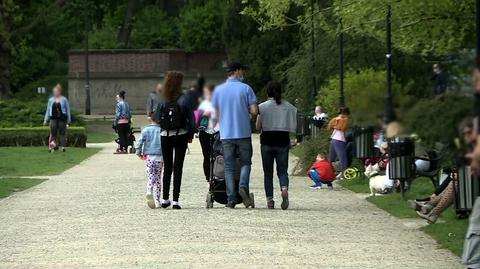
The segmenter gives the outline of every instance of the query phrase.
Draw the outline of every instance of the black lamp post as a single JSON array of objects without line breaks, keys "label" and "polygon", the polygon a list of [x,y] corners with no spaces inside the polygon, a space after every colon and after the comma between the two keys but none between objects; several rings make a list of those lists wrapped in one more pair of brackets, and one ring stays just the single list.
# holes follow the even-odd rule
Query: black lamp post
[{"label": "black lamp post", "polygon": [[480,0],[476,0],[476,56],[479,57],[480,57]]},{"label": "black lamp post", "polygon": [[392,86],[392,44],[391,39],[392,41],[391,28],[391,7],[390,3],[387,7],[386,28],[386,40],[387,48],[386,59],[387,77],[386,75],[387,81],[387,91],[385,107],[385,122],[388,123],[392,122],[396,120],[396,115],[394,109],[393,99]]},{"label": "black lamp post", "polygon": [[343,29],[343,23],[341,17],[339,23],[340,24],[339,29],[340,27],[339,40],[339,61],[340,81],[339,79],[340,92],[339,103],[340,107],[344,107],[345,105],[344,83],[344,50]]},{"label": "black lamp post", "polygon": [[315,33],[314,12],[314,8],[316,0],[311,0],[311,49],[312,56],[311,60],[312,62],[312,70],[313,74],[312,79],[312,92],[313,106],[315,106],[317,93],[317,89],[316,70],[316,58],[315,37]]},{"label": "black lamp post", "polygon": [[91,115],[91,109],[90,88],[90,84],[89,63],[89,25],[88,8],[86,8],[85,13],[85,92],[86,96],[85,105],[85,114],[87,115]]}]

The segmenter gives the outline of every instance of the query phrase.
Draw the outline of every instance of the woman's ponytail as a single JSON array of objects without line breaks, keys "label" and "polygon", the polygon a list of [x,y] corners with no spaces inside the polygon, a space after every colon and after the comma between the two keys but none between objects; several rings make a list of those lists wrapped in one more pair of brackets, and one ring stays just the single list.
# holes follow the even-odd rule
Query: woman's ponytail
[{"label": "woman's ponytail", "polygon": [[282,103],[282,92],[281,85],[279,82],[272,80],[267,85],[267,93],[268,97],[273,98],[278,106],[279,105]]}]

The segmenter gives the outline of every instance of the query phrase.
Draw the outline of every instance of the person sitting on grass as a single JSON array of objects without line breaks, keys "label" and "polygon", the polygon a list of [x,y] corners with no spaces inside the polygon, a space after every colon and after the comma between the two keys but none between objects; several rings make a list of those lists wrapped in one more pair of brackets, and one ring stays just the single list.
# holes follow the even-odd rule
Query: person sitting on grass
[{"label": "person sitting on grass", "polygon": [[161,207],[161,201],[160,199],[163,163],[163,159],[161,143],[161,128],[156,122],[154,110],[149,115],[149,119],[150,125],[146,126],[142,131],[136,147],[136,154],[142,159],[146,159],[146,165],[147,179],[148,179],[146,196],[148,208],[149,207],[153,209]]},{"label": "person sitting on grass", "polygon": [[308,172],[308,176],[311,178],[315,185],[310,186],[310,189],[321,189],[322,184],[326,184],[329,189],[333,189],[332,182],[336,179],[335,171],[332,164],[326,157],[326,153],[321,153],[317,155],[316,162],[312,165]]}]

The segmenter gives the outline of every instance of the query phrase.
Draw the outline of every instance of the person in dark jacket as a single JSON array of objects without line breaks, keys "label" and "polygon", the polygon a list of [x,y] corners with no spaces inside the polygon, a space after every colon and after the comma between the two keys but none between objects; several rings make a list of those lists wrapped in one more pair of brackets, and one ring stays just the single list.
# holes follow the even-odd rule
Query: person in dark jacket
[{"label": "person in dark jacket", "polygon": [[438,95],[443,94],[446,92],[448,84],[448,77],[446,73],[445,73],[441,64],[436,62],[433,66],[433,75],[431,79],[433,82],[433,91],[434,95]]},{"label": "person in dark jacket", "polygon": [[146,107],[146,112],[147,116],[152,114],[151,113],[157,108],[159,102],[159,98],[158,96],[161,92],[162,88],[162,84],[160,83],[159,83],[154,91],[151,92],[148,97]]},{"label": "person in dark jacket", "polygon": [[[162,97],[163,101],[159,103],[156,112],[155,118],[162,128],[161,139],[162,150],[164,161],[163,192],[163,197],[161,205],[164,208],[168,208],[172,203],[174,209],[181,209],[179,200],[184,161],[188,145],[192,140],[194,136],[194,116],[190,98],[182,93],[183,73],[175,71],[168,71],[163,84]],[[173,203],[170,202],[169,198],[172,173],[173,173]]]}]

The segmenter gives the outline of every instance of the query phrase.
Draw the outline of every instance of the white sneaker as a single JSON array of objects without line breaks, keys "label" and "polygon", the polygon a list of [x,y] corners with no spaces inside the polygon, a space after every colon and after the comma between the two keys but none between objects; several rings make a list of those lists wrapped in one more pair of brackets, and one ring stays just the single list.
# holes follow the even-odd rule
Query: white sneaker
[{"label": "white sneaker", "polygon": [[147,204],[149,208],[154,209],[156,208],[156,205],[152,194],[151,193],[147,193],[146,196]]}]

